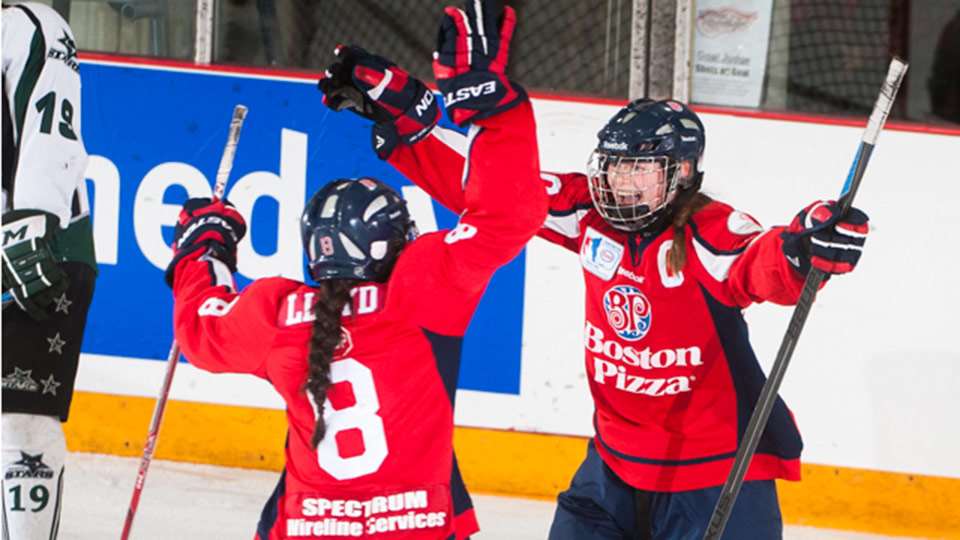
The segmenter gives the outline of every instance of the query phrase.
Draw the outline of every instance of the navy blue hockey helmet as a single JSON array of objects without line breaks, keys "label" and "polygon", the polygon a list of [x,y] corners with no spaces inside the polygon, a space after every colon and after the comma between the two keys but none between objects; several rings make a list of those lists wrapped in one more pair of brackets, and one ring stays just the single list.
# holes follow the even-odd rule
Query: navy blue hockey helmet
[{"label": "navy blue hockey helmet", "polygon": [[702,160],[705,143],[704,127],[697,115],[685,105],[673,100],[657,101],[643,98],[631,102],[617,113],[598,134],[598,146],[591,155],[588,166],[589,186],[594,205],[603,218],[615,228],[626,231],[641,231],[669,216],[678,194],[684,191],[697,191],[702,181]]},{"label": "navy blue hockey helmet", "polygon": [[406,243],[417,237],[416,227],[409,214],[405,202],[395,190],[378,180],[370,178],[334,180],[322,187],[307,203],[301,218],[301,237],[307,254],[309,273],[314,280],[341,279],[355,279],[367,281],[386,281],[400,252]]}]

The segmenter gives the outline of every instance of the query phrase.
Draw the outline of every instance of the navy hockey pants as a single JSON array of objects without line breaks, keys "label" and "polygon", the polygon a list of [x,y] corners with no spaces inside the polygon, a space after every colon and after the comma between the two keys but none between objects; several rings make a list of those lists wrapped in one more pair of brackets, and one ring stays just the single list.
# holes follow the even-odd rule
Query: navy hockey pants
[{"label": "navy hockey pants", "polygon": [[[622,481],[598,456],[592,440],[588,443],[587,456],[576,473],[569,488],[558,496],[558,503],[548,540],[701,540],[719,495],[720,487],[681,492],[651,492],[636,490]],[[782,521],[774,480],[744,482],[724,532],[723,540],[778,540],[782,538]]]}]

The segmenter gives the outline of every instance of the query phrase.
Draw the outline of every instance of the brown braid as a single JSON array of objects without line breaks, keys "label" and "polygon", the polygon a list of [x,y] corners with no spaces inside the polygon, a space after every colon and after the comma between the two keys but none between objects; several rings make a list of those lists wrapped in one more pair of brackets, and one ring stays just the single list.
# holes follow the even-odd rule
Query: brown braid
[{"label": "brown braid", "polygon": [[694,192],[681,195],[682,199],[672,221],[673,233],[673,243],[667,255],[667,265],[670,275],[676,275],[681,271],[686,262],[685,235],[685,227],[692,215],[713,201],[710,197],[700,192]]},{"label": "brown braid", "polygon": [[335,279],[322,281],[319,286],[319,298],[314,307],[315,320],[313,326],[308,359],[308,377],[304,387],[311,394],[319,412],[311,443],[316,448],[325,435],[326,427],[323,416],[324,405],[327,397],[327,391],[330,385],[330,366],[335,348],[339,344],[341,336],[341,317],[344,307],[351,298],[350,291],[358,282],[350,280]]}]

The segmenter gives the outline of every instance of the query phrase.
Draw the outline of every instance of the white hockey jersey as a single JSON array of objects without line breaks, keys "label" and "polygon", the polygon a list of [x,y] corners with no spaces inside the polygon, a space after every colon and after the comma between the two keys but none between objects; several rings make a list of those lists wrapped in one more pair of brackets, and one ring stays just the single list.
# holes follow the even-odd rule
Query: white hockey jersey
[{"label": "white hockey jersey", "polygon": [[88,157],[81,134],[81,86],[76,43],[68,23],[50,7],[32,2],[3,6],[2,15],[3,124],[3,212],[18,209],[39,209],[58,215],[63,232],[64,260],[79,260],[95,267],[85,174]]}]

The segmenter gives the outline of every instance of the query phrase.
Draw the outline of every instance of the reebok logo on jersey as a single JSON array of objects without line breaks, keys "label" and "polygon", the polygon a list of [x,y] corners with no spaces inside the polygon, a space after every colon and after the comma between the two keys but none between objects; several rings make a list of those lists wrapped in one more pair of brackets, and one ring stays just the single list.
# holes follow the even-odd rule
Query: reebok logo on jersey
[{"label": "reebok logo on jersey", "polygon": [[625,277],[640,284],[644,283],[644,277],[640,276],[629,270],[620,266],[617,270],[617,275]]},{"label": "reebok logo on jersey", "polygon": [[588,226],[585,232],[580,249],[581,264],[585,270],[605,280],[610,280],[615,274],[623,257],[624,249],[623,245],[609,238],[593,228]]}]

